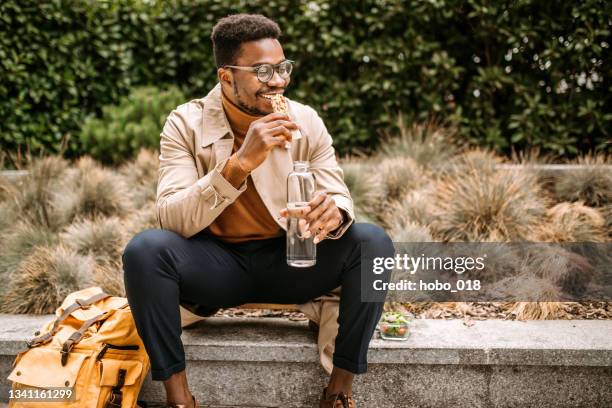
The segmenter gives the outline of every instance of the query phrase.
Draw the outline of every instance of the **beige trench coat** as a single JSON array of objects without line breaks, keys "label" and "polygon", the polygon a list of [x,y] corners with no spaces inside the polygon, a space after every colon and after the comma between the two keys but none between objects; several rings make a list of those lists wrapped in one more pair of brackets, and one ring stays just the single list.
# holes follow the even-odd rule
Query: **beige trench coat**
[{"label": "beige trench coat", "polygon": [[[353,201],[343,179],[343,173],[337,162],[331,138],[323,122],[314,109],[287,98],[290,118],[300,125],[301,137],[293,140],[289,149],[276,148],[271,151],[265,161],[251,173],[254,186],[247,186],[247,179],[237,189],[220,174],[232,151],[234,137],[221,103],[221,86],[219,82],[206,97],[193,100],[178,107],[169,114],[161,134],[160,153],[156,207],[158,219],[161,228],[173,231],[188,238],[203,230],[247,188],[256,188],[264,204],[278,224],[286,231],[286,218],[278,219],[280,210],[286,206],[287,185],[286,180],[293,167],[293,161],[308,160],[315,176],[318,190],[324,190],[333,197],[337,206],[345,211],[347,218],[343,224],[330,239],[339,239],[354,221]],[[318,341],[321,364],[329,374],[332,368],[331,360],[338,328],[337,320],[340,287],[331,292],[299,306],[300,310],[320,326]],[[181,318],[183,327],[211,314],[202,312],[198,306],[181,303]]]}]

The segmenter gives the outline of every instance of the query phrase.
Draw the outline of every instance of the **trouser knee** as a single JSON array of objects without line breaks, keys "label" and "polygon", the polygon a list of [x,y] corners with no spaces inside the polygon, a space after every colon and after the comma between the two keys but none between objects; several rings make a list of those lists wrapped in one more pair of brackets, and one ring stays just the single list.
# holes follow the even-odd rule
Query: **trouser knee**
[{"label": "trouser knee", "polygon": [[123,253],[122,258],[124,274],[124,280],[126,284],[126,289],[137,284],[144,284],[151,281],[159,271],[158,265],[164,267],[171,264],[171,258],[167,256],[169,248],[176,244],[182,237],[171,231],[159,229],[148,229],[133,236],[126,246]]},{"label": "trouser knee", "polygon": [[395,251],[392,240],[386,231],[381,227],[377,225],[369,223],[354,223],[347,231],[348,238],[356,242],[360,242],[361,244],[365,244],[367,248],[375,252],[380,253],[380,256],[393,256]]}]

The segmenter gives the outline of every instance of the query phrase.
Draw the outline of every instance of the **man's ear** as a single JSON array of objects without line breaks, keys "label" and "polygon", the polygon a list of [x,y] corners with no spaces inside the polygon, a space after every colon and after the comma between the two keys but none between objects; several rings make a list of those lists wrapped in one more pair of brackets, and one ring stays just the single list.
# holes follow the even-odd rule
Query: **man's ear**
[{"label": "man's ear", "polygon": [[221,83],[225,83],[228,85],[232,85],[232,79],[233,81],[232,75],[229,70],[222,68],[218,68],[218,77]]}]

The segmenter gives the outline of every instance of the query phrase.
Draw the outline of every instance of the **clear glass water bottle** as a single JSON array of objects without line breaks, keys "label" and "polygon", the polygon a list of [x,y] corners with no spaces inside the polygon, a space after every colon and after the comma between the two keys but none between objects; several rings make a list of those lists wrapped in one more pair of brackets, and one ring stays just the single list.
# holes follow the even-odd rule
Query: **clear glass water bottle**
[{"label": "clear glass water bottle", "polygon": [[[316,246],[314,243],[314,234],[308,238],[304,238],[304,234],[307,230],[300,227],[299,222],[300,218],[289,216],[287,222],[287,262],[289,266],[298,267],[310,267],[315,265],[316,261]],[[309,201],[314,198],[315,190],[315,179],[313,174],[309,169],[309,163],[305,161],[295,161],[293,169],[287,179],[287,209],[294,209],[308,206]]]}]

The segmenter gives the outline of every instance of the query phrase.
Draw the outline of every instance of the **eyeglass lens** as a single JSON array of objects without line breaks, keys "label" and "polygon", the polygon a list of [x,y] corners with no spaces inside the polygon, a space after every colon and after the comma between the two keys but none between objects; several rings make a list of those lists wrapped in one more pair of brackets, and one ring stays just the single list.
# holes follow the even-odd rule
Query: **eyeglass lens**
[{"label": "eyeglass lens", "polygon": [[[263,82],[266,82],[272,79],[274,71],[274,66],[268,64],[264,64],[259,67],[257,72],[259,80]],[[276,69],[280,76],[284,78],[288,77],[292,71],[292,63],[288,61],[285,61],[276,66]]]}]

